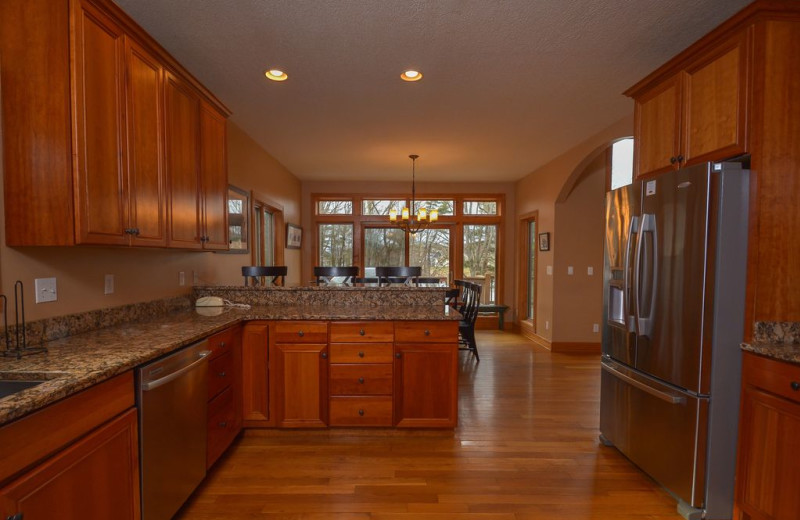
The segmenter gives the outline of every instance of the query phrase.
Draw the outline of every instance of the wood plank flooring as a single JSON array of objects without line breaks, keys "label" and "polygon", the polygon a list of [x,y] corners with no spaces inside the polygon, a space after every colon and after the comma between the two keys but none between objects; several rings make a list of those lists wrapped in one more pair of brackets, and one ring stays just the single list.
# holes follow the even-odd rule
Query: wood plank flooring
[{"label": "wood plank flooring", "polygon": [[572,520],[597,519],[632,520],[678,520],[676,501],[614,449],[601,446],[598,441],[600,368],[598,356],[552,354],[518,335],[499,331],[478,331],[481,362],[476,364],[468,353],[460,352],[460,386],[459,427],[453,432],[340,429],[317,431],[248,430],[226,453],[176,518],[185,519],[345,519]]}]

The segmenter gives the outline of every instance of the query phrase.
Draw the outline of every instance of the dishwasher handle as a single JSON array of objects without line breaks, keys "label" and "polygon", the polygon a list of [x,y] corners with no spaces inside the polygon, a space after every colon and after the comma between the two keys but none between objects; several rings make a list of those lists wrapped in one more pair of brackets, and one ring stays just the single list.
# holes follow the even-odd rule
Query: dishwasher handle
[{"label": "dishwasher handle", "polygon": [[205,350],[198,353],[199,358],[190,364],[159,379],[141,384],[142,391],[147,391],[155,389],[174,380],[193,369],[198,365],[203,363],[205,359],[212,351]]}]

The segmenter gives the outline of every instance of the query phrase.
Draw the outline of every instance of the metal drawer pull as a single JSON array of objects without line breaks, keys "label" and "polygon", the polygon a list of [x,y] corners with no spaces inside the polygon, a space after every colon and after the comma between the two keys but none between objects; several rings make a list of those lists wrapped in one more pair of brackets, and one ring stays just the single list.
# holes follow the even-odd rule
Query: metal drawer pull
[{"label": "metal drawer pull", "polygon": [[794,381],[792,381],[790,385],[792,389],[792,390],[796,391],[800,390],[800,382]]},{"label": "metal drawer pull", "polygon": [[430,335],[430,331],[428,329],[424,330],[424,332],[425,337]]},{"label": "metal drawer pull", "polygon": [[652,387],[633,378],[606,364],[601,364],[602,369],[608,372],[615,377],[634,387],[670,404],[681,404],[685,402],[685,397],[675,396]]},{"label": "metal drawer pull", "polygon": [[362,336],[366,335],[365,334],[365,330],[364,329],[360,329],[359,334]]},{"label": "metal drawer pull", "polygon": [[364,384],[365,381],[363,377],[359,377],[358,380],[358,381],[360,384]]},{"label": "metal drawer pull", "polygon": [[363,416],[365,412],[363,409],[359,409],[358,412],[360,416]]},{"label": "metal drawer pull", "polygon": [[304,333],[301,329],[299,332],[298,330],[298,335],[301,337],[305,336],[304,335]]},{"label": "metal drawer pull", "polygon": [[227,422],[220,422],[219,425],[219,427],[223,428],[227,427]]},{"label": "metal drawer pull", "polygon": [[224,377],[226,376],[226,372],[225,371],[223,371],[219,373],[218,374],[219,377]]},{"label": "metal drawer pull", "polygon": [[224,340],[223,342],[220,342],[219,346],[221,347],[219,348],[224,348],[226,344],[225,344]]},{"label": "metal drawer pull", "polygon": [[365,354],[363,351],[359,351],[358,354],[359,357],[364,358]]}]

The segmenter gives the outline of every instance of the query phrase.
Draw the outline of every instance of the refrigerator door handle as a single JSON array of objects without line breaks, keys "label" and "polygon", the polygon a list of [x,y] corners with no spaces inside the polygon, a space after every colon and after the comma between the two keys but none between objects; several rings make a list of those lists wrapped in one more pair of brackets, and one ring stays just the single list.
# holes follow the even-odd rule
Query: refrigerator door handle
[{"label": "refrigerator door handle", "polygon": [[639,224],[639,217],[634,215],[630,221],[627,234],[626,249],[624,259],[623,291],[624,311],[629,331],[633,332],[635,327],[634,321],[629,318],[631,315],[631,303],[630,299],[631,293],[631,257],[631,251],[633,248],[632,238],[635,234],[638,238]]},{"label": "refrigerator door handle", "polygon": [[[655,214],[644,214],[638,235],[634,270],[636,311],[635,316],[638,335],[649,337],[652,332],[655,301],[656,303],[658,258],[657,246],[658,242]],[[647,255],[647,262],[649,266],[650,279],[643,284],[641,269],[645,237],[645,233],[650,233],[652,241],[652,253]],[[643,287],[647,289],[649,298],[646,317],[642,312],[641,299]]]},{"label": "refrigerator door handle", "polygon": [[625,374],[610,364],[603,362],[601,365],[602,369],[620,380],[661,400],[671,404],[681,404],[685,403],[686,399],[685,397],[668,393],[657,389],[643,382],[637,380]]}]

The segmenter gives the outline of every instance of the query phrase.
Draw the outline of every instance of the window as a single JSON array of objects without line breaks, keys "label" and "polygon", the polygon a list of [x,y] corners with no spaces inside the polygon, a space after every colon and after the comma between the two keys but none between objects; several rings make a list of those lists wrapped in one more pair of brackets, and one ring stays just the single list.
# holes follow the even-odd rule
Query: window
[{"label": "window", "polygon": [[463,205],[463,210],[465,215],[497,215],[497,201],[465,201]]},{"label": "window", "polygon": [[495,303],[495,292],[497,245],[497,225],[463,225],[463,249],[464,253],[463,264],[463,274],[466,279],[482,284],[481,301]]},{"label": "window", "polygon": [[248,243],[247,212],[249,211],[248,196],[248,192],[230,185],[228,191],[228,230],[229,250],[235,252],[246,253],[248,248]]},{"label": "window", "polygon": [[611,157],[611,180],[610,187],[612,190],[632,183],[633,177],[633,138],[626,138],[615,142],[612,146]]},{"label": "window", "polygon": [[321,215],[351,215],[353,212],[353,202],[350,200],[319,200],[317,206],[317,213]]},{"label": "window", "polygon": [[535,316],[535,292],[536,286],[535,282],[536,266],[537,237],[536,228],[536,220],[529,220],[528,224],[527,279],[527,288],[526,319],[533,321]]},{"label": "window", "polygon": [[318,229],[319,251],[319,266],[349,266],[353,265],[353,224],[319,224]]},{"label": "window", "polygon": [[417,214],[419,207],[425,207],[429,214],[432,209],[438,210],[439,216],[447,216],[454,215],[454,200],[419,200],[414,203],[413,213]]},{"label": "window", "polygon": [[423,277],[437,277],[450,280],[450,229],[444,228],[429,228],[420,231],[409,237],[409,254],[410,258],[409,265],[421,266]]},{"label": "window", "polygon": [[379,266],[400,266],[405,265],[405,234],[402,230],[395,228],[373,227],[366,227],[364,230],[364,266],[367,268],[373,268]]},{"label": "window", "polygon": [[362,201],[362,215],[375,215],[388,216],[393,208],[399,215],[407,203],[403,200],[386,200],[366,199]]},{"label": "window", "polygon": [[273,212],[269,208],[257,203],[254,209],[254,259],[255,265],[271,266],[275,264],[275,229]]}]

